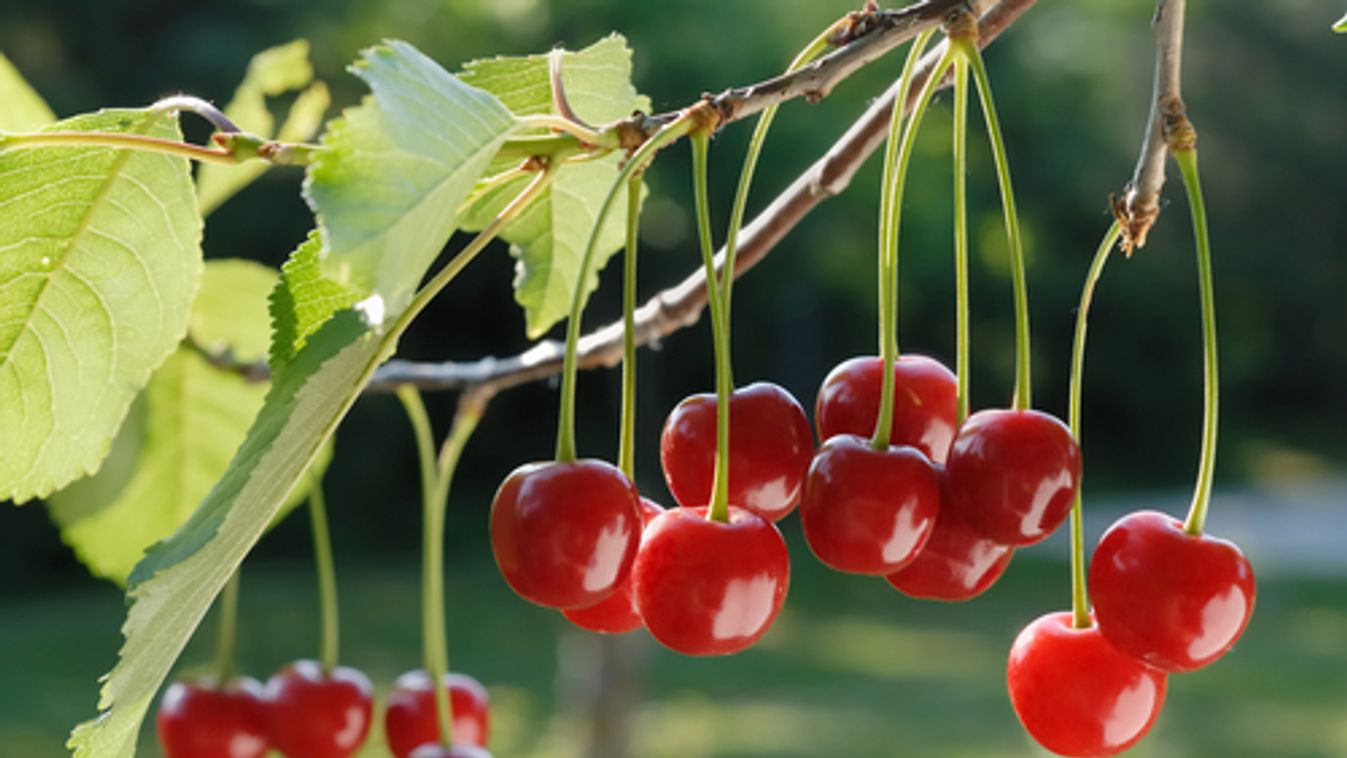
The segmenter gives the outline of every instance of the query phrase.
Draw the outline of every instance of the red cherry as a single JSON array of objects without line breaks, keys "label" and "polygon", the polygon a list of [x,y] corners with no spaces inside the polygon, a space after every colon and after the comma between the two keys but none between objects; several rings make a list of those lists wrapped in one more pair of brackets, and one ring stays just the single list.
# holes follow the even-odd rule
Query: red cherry
[{"label": "red cherry", "polygon": [[[812,432],[802,407],[788,391],[772,383],[758,382],[734,391],[730,403],[731,414],[729,480],[729,500],[772,521],[781,519],[797,506],[802,495],[804,480],[814,452]],[[697,394],[684,399],[670,414],[663,428],[660,444],[661,463],[667,485],[678,503],[686,507],[705,506],[710,500],[715,460],[717,399],[713,394]]]},{"label": "red cherry", "polygon": [[437,743],[428,743],[417,748],[410,754],[409,758],[492,758],[491,754],[480,746],[455,744],[451,747],[446,747]]},{"label": "red cherry", "polygon": [[1079,448],[1067,427],[1053,416],[1034,410],[983,410],[967,418],[953,441],[946,466],[948,479],[946,508],[990,539],[1001,544],[1017,546],[1033,544],[1049,536],[1068,516],[1080,479],[1081,462]]},{"label": "red cherry", "polygon": [[518,594],[536,604],[557,608],[590,607],[607,598],[626,579],[640,539],[641,527],[639,496],[635,487],[619,469],[601,460],[583,460],[567,463],[531,463],[518,467],[502,483],[491,506],[490,529],[494,556],[505,579]]},{"label": "red cherry", "polygon": [[[425,670],[414,670],[398,677],[388,700],[384,718],[385,734],[388,746],[396,758],[408,758],[416,748],[428,744],[439,745],[439,733],[435,697],[430,676]],[[476,679],[464,674],[450,673],[442,680],[449,693],[452,717],[451,732],[456,747],[473,745],[484,746],[488,738],[489,712],[487,691]]]},{"label": "red cherry", "polygon": [[1123,752],[1141,739],[1153,724],[1163,705],[1167,675],[1115,649],[1100,633],[1096,624],[1084,629],[1073,628],[1071,612],[1059,612],[1041,616],[1022,631],[1012,645],[1007,672],[1010,699],[1017,716],[1032,737],[1051,752],[1066,756],[1111,756]]},{"label": "red cherry", "polygon": [[262,698],[262,686],[256,680],[246,677],[233,680],[222,690],[204,683],[175,682],[167,690],[161,702],[156,721],[159,741],[166,758],[263,758],[269,750],[265,709]]},{"label": "red cherry", "polygon": [[[916,598],[954,602],[970,600],[986,591],[997,581],[1011,561],[1014,549],[984,537],[946,508],[940,512],[929,540],[911,563],[901,570],[886,577],[887,581],[900,592]],[[945,479],[943,467],[937,467],[943,484]]]},{"label": "red cherry", "polygon": [[843,433],[826,440],[810,467],[800,511],[804,535],[812,551],[823,563],[841,572],[878,575],[888,574],[908,565],[925,545],[935,525],[941,498],[939,479],[930,461],[913,446],[889,446],[885,451],[875,450],[867,438]]},{"label": "red cherry", "polygon": [[372,713],[372,687],[368,678],[358,670],[347,667],[336,667],[326,676],[316,661],[300,660],[278,671],[267,683],[264,695],[269,733],[273,748],[289,758],[346,758],[357,751],[367,737]]},{"label": "red cherry", "polygon": [[[955,434],[957,421],[957,383],[955,375],[939,361],[921,355],[905,354],[894,363],[895,389],[891,444],[914,446],[934,462],[943,463]],[[820,439],[825,441],[836,434],[852,434],[868,438],[874,433],[881,400],[884,362],[878,356],[852,358],[838,365],[828,374],[819,390],[815,406],[815,419]]]},{"label": "red cherry", "polygon": [[1172,672],[1187,672],[1206,666],[1230,650],[1249,622],[1255,602],[1255,579],[1250,564],[1236,544],[1207,535],[1193,536],[1185,533],[1181,521],[1154,511],[1141,511],[1124,516],[1106,532],[1095,551],[1090,565],[1089,588],[1101,632],[1118,649],[1151,665]]},{"label": "red cherry", "polygon": [[785,542],[774,524],[753,512],[731,506],[729,524],[706,519],[706,508],[674,508],[655,518],[645,532],[633,571],[634,600],[647,628],[657,641],[677,652],[692,655],[719,655],[737,652],[754,644],[769,629],[784,602],[789,582],[789,557]]},{"label": "red cherry", "polygon": [[[569,609],[562,611],[566,618],[579,627],[594,632],[606,634],[619,634],[634,631],[642,627],[642,621],[635,607],[631,586],[631,577],[630,574],[610,597],[589,608]],[[640,500],[644,525],[648,525],[655,517],[664,512],[664,508],[643,496]]]}]

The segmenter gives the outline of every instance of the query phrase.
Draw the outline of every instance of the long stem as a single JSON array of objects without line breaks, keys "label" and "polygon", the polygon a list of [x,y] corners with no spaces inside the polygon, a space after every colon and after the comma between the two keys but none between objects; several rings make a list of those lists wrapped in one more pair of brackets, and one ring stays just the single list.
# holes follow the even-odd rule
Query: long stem
[{"label": "long stem", "polygon": [[733,389],[729,347],[723,301],[716,278],[707,186],[707,167],[709,147],[709,134],[699,131],[690,136],[693,161],[693,180],[698,237],[705,271],[715,356],[717,408],[717,441],[711,501],[708,510],[708,519],[722,523],[729,523],[729,496],[730,401]]},{"label": "long stem", "polygon": [[218,609],[218,617],[215,666],[217,687],[225,687],[233,677],[238,613],[239,578],[240,570],[236,569],[221,592]]},{"label": "long stem", "polygon": [[[896,152],[888,149],[882,188],[889,191],[882,199],[879,281],[879,310],[880,352],[884,367],[880,407],[871,444],[875,450],[886,450],[890,444],[895,391],[894,368],[899,355],[897,338],[899,243],[902,207],[906,178],[918,131],[934,93],[953,62],[955,48],[951,45],[937,63],[915,103]],[[898,128],[906,93],[900,92],[900,98],[896,98],[890,132],[891,144]],[[922,45],[929,37],[929,33],[915,42]],[[916,56],[909,54],[909,64],[915,65]],[[913,52],[919,55],[920,49],[914,45]]]},{"label": "long stem", "polygon": [[968,90],[968,62],[963,56],[957,56],[954,63],[954,79],[953,152],[955,278],[956,296],[956,341],[957,423],[962,424],[970,411],[971,359],[970,303],[968,274],[969,254],[967,203],[967,150]]},{"label": "long stem", "polygon": [[236,165],[241,161],[230,151],[216,150],[192,144],[143,135],[94,132],[41,132],[0,135],[0,151],[12,148],[61,147],[107,147],[160,153],[210,163]]},{"label": "long stem", "polygon": [[575,409],[576,357],[580,331],[581,314],[587,298],[585,284],[588,280],[600,231],[620,191],[631,177],[645,169],[658,151],[685,134],[693,127],[693,120],[684,117],[667,124],[648,140],[629,158],[610,188],[599,209],[581,260],[571,304],[563,369],[556,451],[556,461],[569,462],[576,460],[576,450],[574,426]]},{"label": "long stem", "polygon": [[335,570],[328,519],[321,482],[315,481],[309,494],[308,503],[315,554],[316,568],[319,582],[321,626],[320,665],[325,676],[330,675],[339,661],[339,612]]},{"label": "long stem", "polygon": [[978,90],[996,167],[1011,258],[1016,328],[1016,377],[1013,406],[1017,410],[1025,410],[1032,407],[1031,356],[1030,331],[1026,265],[1024,257],[1020,224],[1012,185],[1007,152],[992,94],[990,79],[979,49],[975,41],[964,39],[953,41],[969,61]]},{"label": "long stem", "polygon": [[[1081,413],[1088,316],[1096,286],[1109,256],[1124,231],[1121,225],[1115,221],[1106,234],[1095,254],[1085,279],[1077,311],[1071,363],[1068,425],[1078,444],[1081,439]],[[1071,555],[1073,625],[1082,630],[1091,626],[1087,591],[1082,502],[1082,488],[1079,481],[1071,512]]]},{"label": "long stem", "polygon": [[634,481],[635,473],[636,373],[637,367],[635,321],[640,210],[641,174],[636,172],[627,182],[628,207],[624,261],[622,395],[618,465],[627,478]]},{"label": "long stem", "polygon": [[1203,428],[1199,469],[1194,495],[1184,527],[1187,533],[1196,536],[1202,533],[1210,504],[1216,459],[1219,410],[1219,391],[1217,330],[1210,242],[1206,209],[1200,181],[1196,148],[1187,148],[1172,152],[1182,175],[1189,202],[1196,244],[1202,317],[1204,356],[1204,399]]}]

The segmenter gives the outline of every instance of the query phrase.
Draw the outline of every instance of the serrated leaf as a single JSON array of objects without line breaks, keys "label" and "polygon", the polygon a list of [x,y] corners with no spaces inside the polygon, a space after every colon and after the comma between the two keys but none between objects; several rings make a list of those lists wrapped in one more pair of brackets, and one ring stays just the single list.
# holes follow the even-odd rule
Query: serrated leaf
[{"label": "serrated leaf", "polygon": [[358,301],[358,294],[325,277],[318,264],[321,242],[317,232],[313,230],[282,267],[282,278],[270,297],[270,311],[273,327],[273,333],[270,362],[274,369],[288,363],[304,345],[308,338],[337,311],[353,306]]},{"label": "serrated leaf", "polygon": [[[201,226],[186,160],[159,154],[103,148],[51,148],[0,150],[0,497],[22,502],[48,493],[96,470],[131,403],[152,372],[176,347],[186,330],[189,310],[201,271]],[[180,140],[176,117],[144,111],[109,110],[68,119],[49,126],[49,130],[123,132]]]},{"label": "serrated leaf", "polygon": [[[259,52],[250,63],[244,78],[224,112],[240,129],[261,137],[296,143],[307,140],[317,132],[330,102],[326,86],[319,82],[313,84],[296,98],[279,135],[275,134],[274,120],[266,100],[306,86],[313,80],[313,70],[309,60],[309,42],[300,39]],[[203,164],[198,171],[198,200],[202,214],[206,215],[267,171],[270,165],[258,158],[236,166]]]},{"label": "serrated leaf", "polygon": [[29,84],[4,54],[0,52],[0,131],[19,132],[32,131],[48,125],[56,120],[56,116],[44,100]]},{"label": "serrated leaf", "polygon": [[[579,274],[580,260],[602,201],[619,172],[621,156],[615,155],[599,160],[561,167],[550,188],[523,214],[504,230],[500,236],[513,244],[512,253],[516,258],[515,298],[525,311],[527,336],[537,338],[568,315]],[[578,117],[591,124],[605,124],[650,107],[649,99],[637,93],[631,81],[631,52],[622,36],[612,35],[580,51],[563,53],[561,73],[566,97]],[[501,57],[467,63],[462,74],[463,80],[497,95],[517,116],[554,112],[547,55]],[[626,192],[624,187],[602,229],[591,273],[583,284],[586,299],[597,286],[598,273],[624,243]],[[476,199],[465,214],[463,224],[466,229],[482,229],[529,181],[522,177]],[[510,168],[508,162],[494,161],[490,173]]]},{"label": "serrated leaf", "polygon": [[324,148],[310,165],[304,192],[318,219],[324,250],[320,265],[327,276],[351,290],[381,298],[386,314],[400,313],[451,234],[457,211],[516,122],[510,112],[491,94],[463,83],[410,45],[395,41],[365,51],[353,70],[373,91],[361,104],[330,123],[321,141]]}]

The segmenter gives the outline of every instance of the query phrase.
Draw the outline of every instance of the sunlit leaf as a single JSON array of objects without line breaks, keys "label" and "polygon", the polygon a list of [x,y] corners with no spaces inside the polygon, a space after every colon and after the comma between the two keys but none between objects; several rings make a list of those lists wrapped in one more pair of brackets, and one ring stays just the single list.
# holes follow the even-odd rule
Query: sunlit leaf
[{"label": "sunlit leaf", "polygon": [[28,83],[8,59],[0,52],[0,131],[18,132],[31,131],[44,127],[57,119],[47,104]]},{"label": "sunlit leaf", "polygon": [[1347,33],[1347,15],[1346,15],[1334,25],[1333,30],[1339,33]]}]

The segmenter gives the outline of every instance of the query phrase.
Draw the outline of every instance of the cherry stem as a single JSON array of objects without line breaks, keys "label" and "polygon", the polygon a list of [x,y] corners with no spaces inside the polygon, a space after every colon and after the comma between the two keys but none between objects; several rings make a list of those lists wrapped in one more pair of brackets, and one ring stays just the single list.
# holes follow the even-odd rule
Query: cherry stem
[{"label": "cherry stem", "polygon": [[954,63],[953,166],[955,272],[956,300],[956,338],[957,424],[962,424],[970,411],[971,358],[970,305],[968,272],[969,254],[967,205],[967,130],[969,98],[968,93],[968,61],[962,56],[957,56]]},{"label": "cherry stem", "polygon": [[970,63],[980,97],[980,101],[996,167],[1007,235],[1010,249],[1016,328],[1016,376],[1013,405],[1016,410],[1026,410],[1032,407],[1031,358],[1030,331],[1026,265],[1023,250],[1021,229],[1012,185],[1006,148],[992,94],[991,85],[985,64],[975,39],[962,38],[953,41]]},{"label": "cherry stem", "polygon": [[0,151],[12,148],[67,147],[106,147],[158,153],[195,160],[205,163],[236,165],[242,161],[231,151],[213,149],[193,144],[144,135],[95,132],[40,132],[7,134],[0,135]]},{"label": "cherry stem", "polygon": [[[1096,252],[1089,269],[1082,289],[1075,326],[1070,378],[1068,425],[1078,444],[1081,439],[1082,399],[1084,374],[1084,360],[1087,338],[1088,315],[1096,286],[1111,252],[1124,232],[1120,223],[1114,221]],[[1091,627],[1087,588],[1082,505],[1082,487],[1079,481],[1071,512],[1071,556],[1073,625],[1077,630]]]},{"label": "cherry stem", "polygon": [[1210,241],[1205,203],[1200,181],[1196,148],[1187,148],[1172,151],[1181,173],[1189,201],[1196,244],[1202,317],[1204,356],[1204,397],[1203,428],[1199,470],[1194,495],[1184,527],[1185,532],[1194,536],[1202,535],[1210,503],[1214,478],[1219,412],[1219,391],[1217,329]]},{"label": "cherry stem", "polygon": [[571,304],[563,365],[561,395],[555,459],[561,463],[576,461],[575,422],[575,389],[578,365],[577,356],[582,313],[587,297],[585,285],[589,278],[595,251],[600,233],[618,195],[632,176],[644,171],[659,150],[689,132],[695,123],[685,115],[664,126],[631,155],[613,182],[599,209],[582,257]]},{"label": "cherry stem", "polygon": [[916,62],[934,32],[928,30],[916,39],[909,53],[893,108],[881,187],[881,207],[879,265],[879,303],[878,310],[881,359],[884,365],[880,405],[871,444],[875,450],[885,450],[889,447],[896,390],[894,372],[898,355],[898,280],[901,213],[907,173],[919,128],[935,91],[954,60],[954,49],[950,46],[939,60],[922,89],[899,140],[903,110]]},{"label": "cherry stem", "polygon": [[314,480],[307,500],[314,545],[316,567],[319,583],[321,626],[320,664],[324,675],[328,677],[339,662],[339,611],[335,569],[327,514],[321,481]]},{"label": "cherry stem", "polygon": [[215,666],[217,687],[224,688],[233,677],[237,627],[239,584],[239,570],[236,569],[225,585],[219,599]]},{"label": "cherry stem", "polygon": [[635,473],[636,397],[637,349],[635,329],[635,313],[637,293],[637,263],[642,174],[637,172],[628,179],[627,188],[628,207],[624,264],[623,315],[622,396],[618,466],[628,478],[634,481]]},{"label": "cherry stem", "polygon": [[731,360],[724,309],[725,303],[721,295],[716,275],[709,209],[707,170],[710,135],[704,131],[697,131],[689,136],[693,160],[693,179],[696,217],[700,247],[705,271],[715,356],[717,411],[717,440],[712,492],[707,515],[710,520],[726,524],[729,520],[729,474],[730,404],[733,387]]}]

